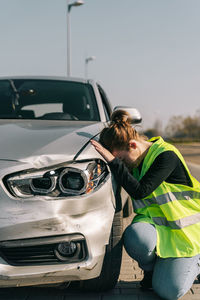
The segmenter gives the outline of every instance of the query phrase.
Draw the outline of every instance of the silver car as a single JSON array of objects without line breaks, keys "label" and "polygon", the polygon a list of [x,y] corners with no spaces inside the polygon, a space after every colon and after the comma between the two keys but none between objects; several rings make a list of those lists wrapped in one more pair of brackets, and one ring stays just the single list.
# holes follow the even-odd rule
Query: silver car
[{"label": "silver car", "polygon": [[[109,120],[112,109],[105,93],[101,86],[94,81],[81,79],[40,77],[27,77],[13,78],[0,78],[0,223],[0,287],[11,287],[31,285],[60,284],[74,281],[79,282],[82,288],[98,291],[113,288],[119,276],[122,252],[122,245],[121,241],[123,216],[128,216],[131,212],[130,202],[127,194],[116,185],[107,165],[102,158],[90,144],[90,139],[98,138],[99,133]],[[127,108],[132,114],[135,122],[140,122],[141,118],[138,112]]]}]

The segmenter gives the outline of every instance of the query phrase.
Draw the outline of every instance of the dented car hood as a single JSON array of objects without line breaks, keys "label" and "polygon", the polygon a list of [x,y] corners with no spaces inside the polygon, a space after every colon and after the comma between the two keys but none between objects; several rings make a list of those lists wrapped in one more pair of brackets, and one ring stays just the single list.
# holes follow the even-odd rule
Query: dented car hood
[{"label": "dented car hood", "polygon": [[1,160],[9,160],[24,161],[41,156],[66,156],[70,159],[72,159],[87,145],[88,141],[100,132],[104,125],[100,122],[59,121],[35,120],[1,120],[0,123],[1,148],[0,157]]}]

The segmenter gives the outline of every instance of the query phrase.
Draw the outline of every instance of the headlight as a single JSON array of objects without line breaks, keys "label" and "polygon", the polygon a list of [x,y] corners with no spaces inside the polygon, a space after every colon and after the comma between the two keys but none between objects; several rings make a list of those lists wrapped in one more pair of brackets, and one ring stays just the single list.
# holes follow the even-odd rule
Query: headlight
[{"label": "headlight", "polygon": [[31,197],[37,195],[44,195],[52,197],[58,197],[74,195],[79,195],[86,194],[90,192],[95,190],[102,182],[106,177],[108,173],[108,170],[105,163],[100,160],[95,160],[93,161],[75,162],[69,165],[61,165],[43,169],[39,170],[28,170],[10,175],[3,179],[6,186],[13,195],[18,197],[23,198]]}]

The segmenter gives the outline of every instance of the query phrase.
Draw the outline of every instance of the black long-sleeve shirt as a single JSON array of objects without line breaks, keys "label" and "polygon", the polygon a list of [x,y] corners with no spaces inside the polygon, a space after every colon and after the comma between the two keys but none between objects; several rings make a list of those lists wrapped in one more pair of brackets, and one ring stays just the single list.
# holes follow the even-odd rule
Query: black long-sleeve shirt
[{"label": "black long-sleeve shirt", "polygon": [[[122,186],[127,192],[131,196],[135,199],[141,199],[147,196],[151,193],[164,181],[170,183],[187,185],[188,186],[192,186],[192,183],[181,161],[176,154],[172,151],[165,151],[158,155],[144,176],[139,180],[135,179],[123,162],[118,158],[116,158],[110,162],[109,161],[109,166],[118,184]],[[142,165],[142,161],[139,166],[139,171],[141,171]]]}]

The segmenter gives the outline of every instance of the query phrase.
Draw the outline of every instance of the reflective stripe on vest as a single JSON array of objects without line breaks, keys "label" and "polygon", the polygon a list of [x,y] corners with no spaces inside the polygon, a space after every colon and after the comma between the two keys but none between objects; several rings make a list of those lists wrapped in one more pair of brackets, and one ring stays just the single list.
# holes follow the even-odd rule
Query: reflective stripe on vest
[{"label": "reflective stripe on vest", "polygon": [[185,200],[196,199],[200,199],[200,192],[192,191],[184,191],[182,192],[169,192],[165,194],[157,196],[158,197],[153,197],[141,200],[134,200],[133,202],[133,206],[135,210],[149,206],[152,204],[160,204],[158,205],[166,204],[166,203],[178,200]]},{"label": "reflective stripe on vest", "polygon": [[152,217],[153,222],[158,225],[162,226],[166,226],[171,228],[174,229],[180,229],[185,227],[188,226],[198,223],[200,223],[200,213],[195,214],[197,215],[188,216],[183,218],[176,221],[169,221],[164,217]]}]

